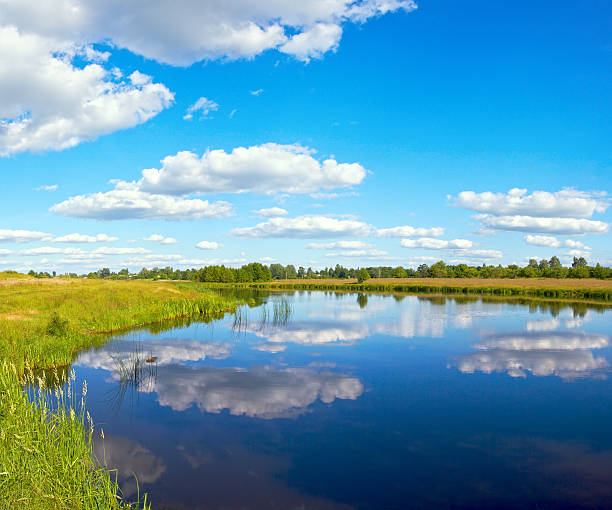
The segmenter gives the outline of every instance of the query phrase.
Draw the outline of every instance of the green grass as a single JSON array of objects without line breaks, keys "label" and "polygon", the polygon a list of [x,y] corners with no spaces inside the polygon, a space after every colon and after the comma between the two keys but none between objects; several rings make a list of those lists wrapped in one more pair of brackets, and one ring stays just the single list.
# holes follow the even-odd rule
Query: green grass
[{"label": "green grass", "polygon": [[0,286],[0,359],[10,360],[21,370],[26,362],[37,368],[68,365],[79,350],[104,343],[110,334],[129,328],[180,318],[212,319],[236,308],[236,299],[222,296],[184,283],[179,285],[170,282],[54,279],[50,280],[26,280]]},{"label": "green grass", "polygon": [[[26,368],[25,376],[19,376],[15,366],[5,361],[0,366],[0,510],[95,509],[127,509],[148,508],[145,497],[140,501],[130,504],[123,502],[120,489],[113,474],[93,456],[93,446],[94,425],[85,409],[86,385],[79,399],[73,385],[74,373],[62,389],[50,390],[42,379],[35,379],[33,372]],[[31,388],[29,397],[24,390],[24,386]],[[96,429],[95,434],[101,434],[101,429]]]}]

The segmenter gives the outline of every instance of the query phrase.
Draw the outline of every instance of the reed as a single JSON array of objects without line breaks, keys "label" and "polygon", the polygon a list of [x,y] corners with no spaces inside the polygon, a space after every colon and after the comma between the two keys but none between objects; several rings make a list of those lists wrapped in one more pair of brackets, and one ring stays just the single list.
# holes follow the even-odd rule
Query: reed
[{"label": "reed", "polygon": [[[100,429],[94,429],[94,424],[85,408],[86,383],[79,396],[73,385],[74,373],[70,373],[65,384],[51,389],[43,378],[37,378],[27,364],[21,376],[14,364],[4,361],[0,365],[0,510],[92,509],[149,509],[145,495],[142,502],[138,496],[135,502],[129,503],[124,501],[114,473],[101,463],[93,454],[93,435],[101,433]],[[55,373],[55,382],[59,383],[61,379]]]}]

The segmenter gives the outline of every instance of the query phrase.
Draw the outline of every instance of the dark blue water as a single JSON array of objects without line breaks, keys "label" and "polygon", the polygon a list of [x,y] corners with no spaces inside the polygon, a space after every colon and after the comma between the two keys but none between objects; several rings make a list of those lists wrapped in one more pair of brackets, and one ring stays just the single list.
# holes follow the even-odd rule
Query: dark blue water
[{"label": "dark blue water", "polygon": [[157,508],[250,509],[550,508],[612,508],[612,384],[610,376],[612,322],[610,310],[558,304],[467,299],[384,296],[314,292],[269,295],[259,304],[216,322],[185,325],[155,334],[144,330],[124,335],[98,350],[82,353],[75,364],[78,378],[88,380],[88,407],[97,425],[96,453],[117,471],[126,495],[134,499],[138,484]]}]

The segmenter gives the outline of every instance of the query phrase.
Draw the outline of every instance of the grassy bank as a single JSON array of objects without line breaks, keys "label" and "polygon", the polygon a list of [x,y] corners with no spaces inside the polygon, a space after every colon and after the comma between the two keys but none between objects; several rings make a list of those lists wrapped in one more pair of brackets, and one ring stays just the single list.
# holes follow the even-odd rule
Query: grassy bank
[{"label": "grassy bank", "polygon": [[212,319],[236,308],[237,299],[201,290],[195,285],[145,281],[105,281],[70,279],[39,280],[9,276],[0,280],[0,510],[29,509],[99,509],[142,508],[138,502],[130,506],[120,499],[121,492],[111,473],[95,459],[92,448],[93,422],[87,421],[83,402],[75,399],[70,383],[57,393],[41,388],[34,393],[24,391],[24,383],[34,383],[32,371],[27,368],[65,367],[79,350],[105,342],[111,333],[127,328],[181,318]]},{"label": "grassy bank", "polygon": [[68,364],[78,350],[104,342],[109,334],[126,328],[183,317],[213,318],[234,309],[237,301],[183,284],[179,285],[169,282],[68,279],[39,280],[35,279],[9,279],[0,281],[0,359],[11,360],[20,370],[26,361],[34,367],[48,367]]},{"label": "grassy bank", "polygon": [[[35,381],[32,372],[26,371],[26,377],[19,377],[14,365],[2,361],[0,370],[0,510],[26,509],[30,510],[65,509],[128,509],[147,508],[146,501],[127,504],[122,501],[121,492],[113,476],[92,454],[93,424],[87,417],[82,397],[77,399],[75,389],[71,387],[72,379],[61,391],[53,392],[45,388],[42,382]],[[37,388],[28,398],[23,389],[25,383]]]},{"label": "grassy bank", "polygon": [[539,297],[544,298],[604,301],[612,301],[612,280],[586,279],[476,279],[435,278],[415,279],[410,278],[402,279],[386,278],[388,279],[371,279],[359,284],[356,279],[335,279],[317,280],[301,279],[251,283],[243,285],[253,288],[261,288],[291,290],[342,290],[363,291],[447,294]]}]

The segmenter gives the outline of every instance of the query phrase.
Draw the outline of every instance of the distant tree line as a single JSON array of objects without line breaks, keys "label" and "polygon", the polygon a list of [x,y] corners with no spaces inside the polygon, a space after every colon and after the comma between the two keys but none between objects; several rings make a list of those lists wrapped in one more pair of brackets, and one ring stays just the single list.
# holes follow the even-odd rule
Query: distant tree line
[{"label": "distant tree line", "polygon": [[[120,279],[189,280],[202,282],[235,283],[262,282],[281,279],[357,279],[361,282],[371,278],[535,278],[539,277],[554,278],[590,278],[607,279],[612,278],[612,268],[602,266],[598,263],[590,267],[584,257],[574,257],[571,267],[564,267],[557,256],[547,260],[530,259],[528,264],[523,267],[514,264],[506,266],[494,265],[471,266],[464,264],[448,265],[441,261],[435,263],[430,266],[423,264],[414,269],[401,267],[377,266],[358,268],[348,268],[338,264],[334,267],[328,267],[318,270],[291,265],[251,263],[235,268],[218,265],[183,270],[170,267],[148,269],[144,268],[139,273],[130,273],[127,268],[113,273],[108,267],[82,276],[105,279]],[[48,278],[55,277],[57,273],[37,272],[32,270],[27,274],[40,278]],[[77,273],[68,273],[62,276],[77,277]]]}]

